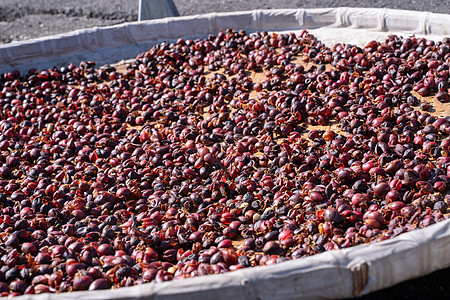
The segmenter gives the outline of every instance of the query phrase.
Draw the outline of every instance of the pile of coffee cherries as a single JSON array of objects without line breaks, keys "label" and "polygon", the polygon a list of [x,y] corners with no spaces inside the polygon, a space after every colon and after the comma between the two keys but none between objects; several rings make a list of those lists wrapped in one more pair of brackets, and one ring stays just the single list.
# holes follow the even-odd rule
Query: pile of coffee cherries
[{"label": "pile of coffee cherries", "polygon": [[295,34],[260,33],[226,30],[202,39],[161,43],[122,66],[97,66],[91,61],[21,74],[17,71],[2,74],[0,83],[0,296],[105,289],[221,273],[302,258],[326,251],[386,240],[405,232],[429,226],[446,218],[450,169],[450,119],[445,102],[449,101],[450,38],[437,43],[423,38],[390,36],[383,42],[370,41],[364,48],[340,43],[329,48],[306,31]]}]

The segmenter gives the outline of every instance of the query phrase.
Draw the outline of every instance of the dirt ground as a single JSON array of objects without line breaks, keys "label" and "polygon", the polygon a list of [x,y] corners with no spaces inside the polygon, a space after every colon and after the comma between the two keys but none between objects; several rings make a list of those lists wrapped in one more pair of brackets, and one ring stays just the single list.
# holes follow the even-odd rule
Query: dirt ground
[{"label": "dirt ground", "polygon": [[[112,25],[137,20],[138,16],[138,0],[76,0],[72,1],[50,0],[0,0],[0,44],[29,39],[91,27]],[[417,0],[404,1],[380,0],[337,0],[254,0],[250,1],[228,0],[173,0],[180,15],[192,15],[213,12],[235,11],[256,9],[332,7],[346,6],[361,7],[383,7],[444,13],[450,13],[450,0],[429,0],[425,1]],[[450,267],[429,275],[402,283],[390,288],[359,298],[364,300],[387,299],[450,299]]]}]

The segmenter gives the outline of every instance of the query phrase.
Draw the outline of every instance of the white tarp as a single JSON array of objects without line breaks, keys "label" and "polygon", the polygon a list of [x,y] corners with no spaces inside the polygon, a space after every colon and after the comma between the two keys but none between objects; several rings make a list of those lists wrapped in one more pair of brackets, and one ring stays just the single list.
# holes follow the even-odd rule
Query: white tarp
[{"label": "white tarp", "polygon": [[423,229],[419,229],[379,243],[326,252],[302,259],[289,261],[274,265],[244,269],[220,275],[213,275],[159,283],[150,283],[132,287],[106,291],[94,291],[59,294],[48,294],[21,296],[16,299],[45,300],[77,300],[110,299],[175,300],[195,299],[228,300],[233,299],[264,300],[315,299],[346,298],[354,296],[354,292],[361,291],[360,295],[388,287],[405,280],[422,276],[436,270],[450,266],[450,219]]},{"label": "white tarp", "polygon": [[450,19],[448,15],[420,12],[384,9],[336,8],[323,8],[319,9],[302,9],[258,10],[243,12],[219,13],[182,17],[176,17],[129,23],[108,27],[86,29],[68,33],[8,44],[0,45],[0,73],[18,69],[26,72],[31,66],[39,69],[65,65],[71,62],[77,63],[83,60],[91,60],[101,64],[112,63],[124,59],[129,59],[147,50],[158,42],[174,40],[180,37],[204,37],[210,34],[216,34],[220,29],[232,28],[237,30],[244,29],[248,32],[259,31],[296,31],[300,29],[307,29],[325,43],[344,42],[361,45],[372,39],[382,39],[392,33],[407,35],[415,34],[439,40],[450,31]]},{"label": "white tarp", "polygon": [[[365,294],[391,286],[402,281],[428,274],[436,270],[450,266],[450,219],[423,229],[409,232],[387,241],[319,254],[311,257],[270,266],[252,268],[220,275],[214,275],[161,283],[152,283],[115,290],[22,296],[17,299],[75,299],[215,299],[304,299],[343,298]],[[215,34],[222,28],[244,29],[248,32],[259,31],[295,31],[307,29],[325,43],[344,42],[361,45],[373,39],[384,39],[388,34],[415,35],[441,40],[450,29],[450,17],[446,15],[399,10],[346,8],[328,9],[318,9],[260,10],[245,12],[211,14],[137,22],[103,28],[96,28],[0,46],[0,72],[15,70],[27,71],[29,67],[46,68],[84,60],[95,60],[99,65],[132,58],[159,42],[185,38],[204,37],[208,34]]]}]

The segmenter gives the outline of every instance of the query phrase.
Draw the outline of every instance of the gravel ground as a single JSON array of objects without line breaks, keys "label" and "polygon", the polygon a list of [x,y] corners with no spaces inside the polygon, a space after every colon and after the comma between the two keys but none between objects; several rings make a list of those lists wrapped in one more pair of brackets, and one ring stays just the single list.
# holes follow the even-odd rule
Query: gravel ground
[{"label": "gravel ground", "polygon": [[0,0],[0,42],[5,43],[72,31],[78,29],[112,25],[137,20],[138,12],[138,0],[81,0],[71,1],[49,0]]},{"label": "gravel ground", "polygon": [[[0,43],[7,43],[86,28],[111,25],[137,20],[138,12],[138,0],[77,0],[73,1],[49,0],[0,0]],[[255,9],[333,7],[345,6],[354,7],[382,7],[443,13],[450,13],[450,0],[412,0],[408,1],[376,0],[339,0],[298,0],[294,1],[284,0],[256,0],[250,1],[228,0],[173,0],[180,15],[191,15],[212,12],[223,12]],[[405,282],[384,290],[359,298],[364,300],[387,299],[450,299],[450,268],[423,277]]]},{"label": "gravel ground", "polygon": [[[0,43],[6,43],[23,40],[85,28],[118,24],[129,21],[137,21],[139,0],[76,0],[72,1],[50,0],[0,0]],[[250,1],[234,0],[173,0],[180,15],[191,15],[212,12],[223,12],[258,9],[291,8],[337,7],[341,6],[358,7],[382,7],[412,10],[427,11],[443,13],[450,13],[450,0],[414,0],[408,1],[402,0],[398,1],[386,0],[339,0],[254,0]]]}]

